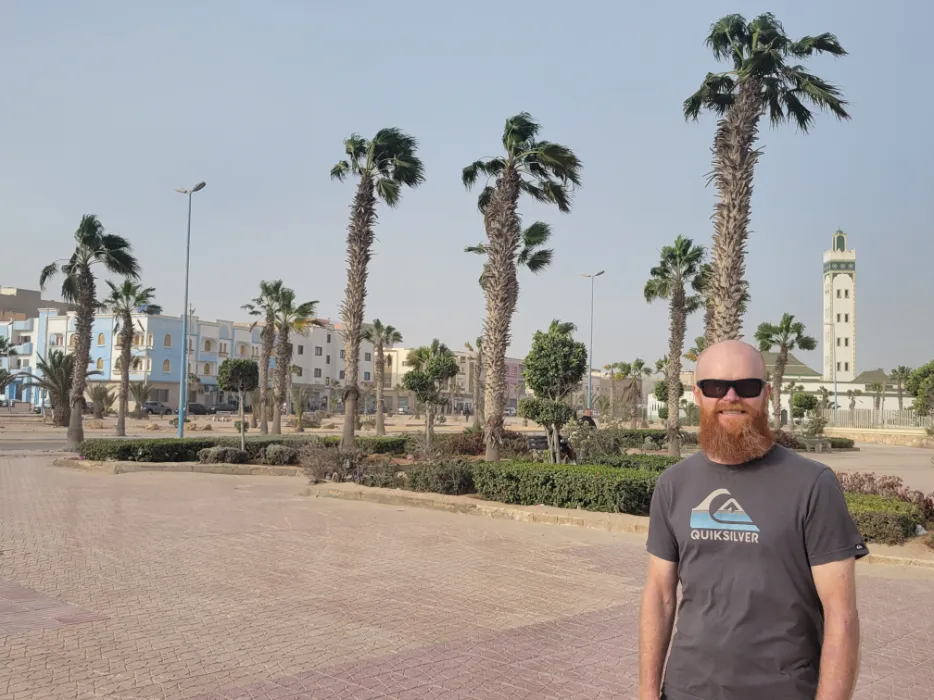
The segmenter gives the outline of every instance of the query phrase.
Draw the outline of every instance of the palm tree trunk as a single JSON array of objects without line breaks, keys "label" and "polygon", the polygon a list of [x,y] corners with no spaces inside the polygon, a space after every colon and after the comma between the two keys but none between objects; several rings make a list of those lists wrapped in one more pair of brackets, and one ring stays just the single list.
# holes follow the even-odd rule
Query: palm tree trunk
[{"label": "palm tree trunk", "polygon": [[384,349],[381,342],[376,345],[376,359],[377,363],[375,375],[376,383],[376,404],[375,427],[375,435],[380,436],[385,435],[384,418],[384,409],[383,405],[384,397],[384,380],[385,368]]},{"label": "palm tree trunk", "polygon": [[425,423],[426,427],[426,434],[425,447],[426,457],[430,459],[430,454],[433,432],[433,420],[434,418],[432,405],[428,405],[426,409]]},{"label": "palm tree trunk", "polygon": [[773,417],[774,430],[781,430],[781,393],[783,374],[787,362],[788,350],[787,346],[781,345],[779,351],[773,372],[772,389]]},{"label": "palm tree trunk", "polygon": [[359,183],[354,197],[347,239],[347,279],[342,314],[344,324],[345,350],[345,383],[343,392],[345,412],[340,450],[346,452],[355,450],[355,425],[358,407],[359,356],[369,262],[374,235],[373,229],[376,219],[375,207],[376,203],[373,181],[364,177]]},{"label": "palm tree trunk", "polygon": [[484,329],[483,345],[486,364],[486,383],[485,392],[487,419],[485,429],[486,461],[498,461],[503,437],[506,383],[505,357],[510,338],[511,319],[515,311],[519,290],[516,267],[516,252],[521,238],[521,229],[516,210],[519,193],[520,176],[513,163],[508,162],[485,215],[489,243],[488,250],[488,273],[485,289],[487,301],[487,316]]},{"label": "palm tree trunk", "polygon": [[76,346],[70,402],[71,409],[66,440],[66,447],[75,451],[84,439],[83,424],[83,416],[84,396],[86,389],[88,367],[90,359],[90,350],[92,327],[95,307],[93,275],[89,269],[85,268],[78,273],[78,306],[76,316]]},{"label": "palm tree trunk", "polygon": [[272,434],[281,435],[282,408],[286,401],[286,394],[291,366],[291,359],[289,351],[289,334],[288,329],[280,329],[278,333],[276,347],[276,370],[274,380],[274,398]]},{"label": "palm tree trunk", "polygon": [[481,386],[480,379],[482,367],[482,354],[478,349],[474,370],[473,401],[473,420],[472,425],[474,430],[479,430],[481,417]]},{"label": "palm tree trunk", "polygon": [[128,399],[130,379],[131,347],[133,334],[132,317],[126,313],[121,320],[122,326],[120,334],[121,346],[121,367],[122,371],[118,399],[118,411],[116,431],[117,436],[126,436],[125,424],[128,407]]},{"label": "palm tree trunk", "polygon": [[261,361],[259,369],[260,395],[259,407],[260,409],[260,430],[261,434],[268,434],[269,430],[268,424],[269,382],[269,364],[273,349],[273,340],[274,328],[273,324],[268,317],[261,335],[262,344],[261,353]]},{"label": "palm tree trunk", "polygon": [[896,388],[897,394],[898,410],[900,414],[903,409],[903,381],[900,377],[897,381]]},{"label": "palm tree trunk", "polygon": [[680,457],[680,416],[679,403],[681,392],[680,374],[681,370],[681,359],[686,331],[686,323],[685,294],[683,285],[679,284],[673,287],[669,309],[670,317],[669,358],[666,372],[668,414],[666,424],[666,433],[669,456]]},{"label": "palm tree trunk", "polygon": [[244,404],[244,399],[242,389],[238,389],[239,414],[240,451],[245,451],[245,427]]},{"label": "palm tree trunk", "polygon": [[709,343],[738,338],[742,329],[741,306],[744,288],[746,244],[750,219],[754,169],[760,152],[752,147],[757,137],[758,123],[763,111],[760,82],[753,79],[742,82],[736,102],[719,122],[713,147],[713,179],[718,191],[718,199],[713,216],[715,231],[713,238],[712,271],[707,292],[710,306],[705,334]]}]

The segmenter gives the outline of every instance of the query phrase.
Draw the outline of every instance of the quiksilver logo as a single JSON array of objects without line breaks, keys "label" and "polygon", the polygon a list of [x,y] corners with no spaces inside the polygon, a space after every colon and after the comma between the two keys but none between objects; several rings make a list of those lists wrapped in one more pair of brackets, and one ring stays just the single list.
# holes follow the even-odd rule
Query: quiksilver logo
[{"label": "quiksilver logo", "polygon": [[691,539],[728,542],[758,543],[759,529],[738,502],[727,489],[715,489],[699,505],[692,509],[690,521]]}]

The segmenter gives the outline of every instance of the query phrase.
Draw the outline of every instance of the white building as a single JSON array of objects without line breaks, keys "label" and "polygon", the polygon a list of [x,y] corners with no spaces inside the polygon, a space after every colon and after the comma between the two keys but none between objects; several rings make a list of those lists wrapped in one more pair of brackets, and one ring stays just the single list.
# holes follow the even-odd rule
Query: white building
[{"label": "white building", "polygon": [[853,382],[856,377],[855,306],[855,250],[847,249],[847,235],[839,229],[833,235],[832,248],[823,253],[823,379],[830,381],[836,378],[837,382]]}]

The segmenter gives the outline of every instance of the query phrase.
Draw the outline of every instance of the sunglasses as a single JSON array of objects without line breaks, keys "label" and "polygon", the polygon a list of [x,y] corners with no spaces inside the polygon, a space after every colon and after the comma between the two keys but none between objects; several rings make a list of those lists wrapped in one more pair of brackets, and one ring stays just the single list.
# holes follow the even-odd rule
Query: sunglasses
[{"label": "sunglasses", "polygon": [[721,399],[725,397],[731,387],[740,398],[748,399],[757,397],[761,394],[765,383],[761,379],[750,378],[748,379],[729,380],[713,379],[705,379],[697,382],[697,386],[700,388],[703,395],[708,398]]}]

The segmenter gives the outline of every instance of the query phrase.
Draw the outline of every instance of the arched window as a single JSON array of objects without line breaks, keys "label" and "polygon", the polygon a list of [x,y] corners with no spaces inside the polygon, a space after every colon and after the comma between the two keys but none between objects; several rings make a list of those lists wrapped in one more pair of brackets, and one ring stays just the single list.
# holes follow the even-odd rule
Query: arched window
[{"label": "arched window", "polygon": [[246,357],[246,345],[241,343],[239,346],[239,355],[241,358]]},{"label": "arched window", "polygon": [[209,376],[211,375],[211,371],[212,367],[211,363],[205,363],[204,368],[204,375]]},{"label": "arched window", "polygon": [[100,371],[104,369],[104,362],[102,358],[98,358],[96,362],[96,370]]},{"label": "arched window", "polygon": [[165,334],[164,337],[164,347],[168,348],[172,347],[172,339],[170,334]]},{"label": "arched window", "polygon": [[148,347],[152,347],[153,345],[153,336],[154,335],[150,334],[148,336],[148,341],[147,345]]},{"label": "arched window", "polygon": [[122,372],[122,359],[118,357],[116,360],[114,367],[114,373],[117,374],[121,374]]},{"label": "arched window", "polygon": [[133,358],[131,365],[131,371],[139,371],[142,367],[142,362],[140,358]]},{"label": "arched window", "polygon": [[211,352],[213,348],[213,345],[211,340],[205,340],[205,351],[207,352]]},{"label": "arched window", "polygon": [[135,334],[133,338],[133,346],[137,346],[141,345],[142,341],[142,336],[138,334]]},{"label": "arched window", "polygon": [[70,337],[69,341],[69,345],[73,348],[77,348],[77,335],[73,333]]},{"label": "arched window", "polygon": [[105,344],[105,337],[103,333],[100,333],[97,337],[97,345],[100,346],[104,346]]},{"label": "arched window", "polygon": [[165,359],[162,365],[162,371],[166,373],[170,372],[171,368],[171,364],[169,359]]}]

